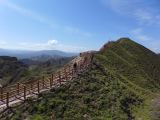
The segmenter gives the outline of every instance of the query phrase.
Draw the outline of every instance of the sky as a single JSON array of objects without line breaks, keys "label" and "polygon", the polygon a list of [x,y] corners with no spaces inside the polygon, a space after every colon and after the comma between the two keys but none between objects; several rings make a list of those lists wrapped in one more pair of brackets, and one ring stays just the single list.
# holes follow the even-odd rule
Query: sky
[{"label": "sky", "polygon": [[42,50],[51,49],[60,50],[68,52],[80,52],[90,50],[98,50],[107,42],[112,40],[116,40],[122,37],[128,37],[137,42],[147,47],[157,53],[160,53],[160,10],[159,8],[160,4],[160,0],[0,0],[0,48],[10,49],[37,50]]}]

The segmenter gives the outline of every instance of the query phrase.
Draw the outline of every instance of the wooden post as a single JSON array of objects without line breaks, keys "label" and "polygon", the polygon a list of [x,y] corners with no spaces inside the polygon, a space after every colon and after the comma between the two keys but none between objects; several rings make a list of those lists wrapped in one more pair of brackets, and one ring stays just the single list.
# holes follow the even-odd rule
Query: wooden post
[{"label": "wooden post", "polygon": [[0,97],[2,102],[3,100],[3,88],[1,86],[0,90],[1,96]]},{"label": "wooden post", "polygon": [[24,84],[24,100],[26,100],[26,86]]},{"label": "wooden post", "polygon": [[7,94],[6,98],[7,96],[6,101],[6,106],[8,109],[9,105],[9,92],[7,92],[6,96]]},{"label": "wooden post", "polygon": [[45,88],[45,86],[44,75],[42,78],[42,87]]},{"label": "wooden post", "polygon": [[38,79],[37,84],[37,91],[39,94],[40,90],[40,84]]},{"label": "wooden post", "polygon": [[19,93],[20,83],[17,83],[17,93],[19,96]]}]

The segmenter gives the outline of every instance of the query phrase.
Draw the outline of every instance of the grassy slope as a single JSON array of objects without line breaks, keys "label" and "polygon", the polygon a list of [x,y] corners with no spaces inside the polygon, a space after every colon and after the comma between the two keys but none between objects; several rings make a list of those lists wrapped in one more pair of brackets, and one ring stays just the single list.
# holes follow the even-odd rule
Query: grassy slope
[{"label": "grassy slope", "polygon": [[44,120],[51,119],[51,116],[59,120],[89,120],[87,119],[96,120],[119,120],[136,119],[140,118],[146,120],[150,120],[151,118],[150,110],[151,108],[150,106],[152,98],[154,98],[159,90],[159,83],[160,77],[158,76],[160,72],[160,63],[156,54],[141,46],[134,42],[126,39],[121,40],[107,44],[99,53],[95,55],[94,60],[96,64],[91,70],[75,79],[74,81],[54,91],[49,93],[40,95],[38,101],[30,100],[14,109],[15,113],[11,115],[10,119],[23,119],[27,118],[33,120]]},{"label": "grassy slope", "polygon": [[[81,120],[85,119],[104,120],[110,120],[111,118],[115,119],[122,120],[134,117],[133,112],[135,106],[141,104],[143,100],[131,90],[126,87],[117,80],[122,79],[120,78],[116,78],[119,76],[114,76],[110,73],[108,72],[104,72],[103,69],[95,69],[97,70],[92,70],[82,75],[71,83],[58,89],[54,92],[49,93],[40,95],[40,97],[38,101],[34,102],[32,100],[27,102],[26,105],[19,105],[21,106],[15,108],[16,113],[13,115],[12,119],[24,119],[27,117],[31,119],[35,120],[39,118],[47,120],[52,118],[50,117],[54,115],[55,119],[61,120],[65,119],[66,120]],[[29,107],[28,105],[29,102]]]},{"label": "grassy slope", "polygon": [[127,39],[122,39],[124,40],[119,40],[119,41],[115,43],[110,43],[112,44],[108,45],[109,49],[105,49],[100,52],[101,56],[97,57],[100,59],[105,62],[104,63],[105,67],[115,72],[120,75],[122,75],[127,79],[143,88],[148,89],[154,91],[156,91],[157,88],[159,88],[160,82],[159,83],[160,78],[159,73],[160,75],[160,62],[159,62],[157,54],[154,53],[147,49],[142,46],[141,46],[134,42]]}]

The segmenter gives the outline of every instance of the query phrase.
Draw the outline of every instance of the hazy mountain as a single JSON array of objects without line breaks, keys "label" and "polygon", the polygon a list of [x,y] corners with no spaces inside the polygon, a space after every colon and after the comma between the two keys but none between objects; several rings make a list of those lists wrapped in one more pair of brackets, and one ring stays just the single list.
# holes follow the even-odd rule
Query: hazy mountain
[{"label": "hazy mountain", "polygon": [[8,56],[17,57],[19,59],[29,58],[38,59],[41,57],[45,58],[43,59],[50,57],[48,58],[63,57],[67,57],[76,56],[77,54],[78,53],[73,53],[65,52],[57,50],[48,50],[34,51],[18,50],[12,50],[4,49],[0,49],[0,56]]}]

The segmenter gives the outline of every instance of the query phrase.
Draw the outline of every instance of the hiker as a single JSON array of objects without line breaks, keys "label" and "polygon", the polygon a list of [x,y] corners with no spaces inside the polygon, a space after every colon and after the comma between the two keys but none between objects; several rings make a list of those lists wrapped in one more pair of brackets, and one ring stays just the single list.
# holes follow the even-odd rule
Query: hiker
[{"label": "hiker", "polygon": [[75,72],[77,72],[77,63],[75,62],[73,66]]},{"label": "hiker", "polygon": [[82,53],[80,53],[79,56],[82,57]]}]

